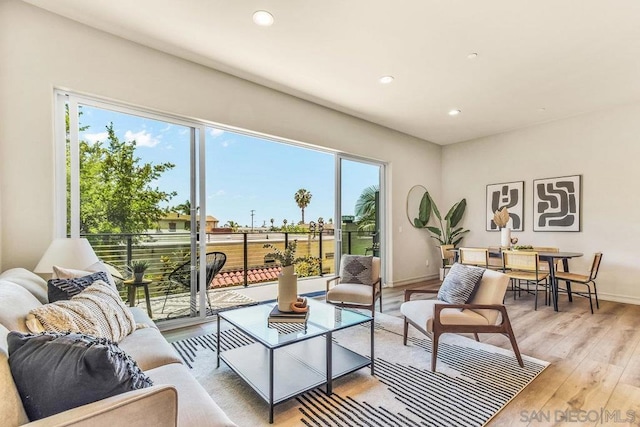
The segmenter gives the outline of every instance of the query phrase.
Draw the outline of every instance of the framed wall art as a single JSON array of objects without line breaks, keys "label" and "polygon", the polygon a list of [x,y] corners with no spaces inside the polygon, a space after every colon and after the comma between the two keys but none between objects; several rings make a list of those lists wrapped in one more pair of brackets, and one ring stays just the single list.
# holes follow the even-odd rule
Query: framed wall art
[{"label": "framed wall art", "polygon": [[514,231],[524,231],[524,181],[513,182],[496,184],[490,184],[486,186],[486,231],[498,231],[499,227],[493,221],[494,212],[504,207],[508,208],[510,219],[507,227]]},{"label": "framed wall art", "polygon": [[552,178],[533,180],[534,192],[534,231],[563,231],[576,232],[580,231],[581,217],[581,175]]}]

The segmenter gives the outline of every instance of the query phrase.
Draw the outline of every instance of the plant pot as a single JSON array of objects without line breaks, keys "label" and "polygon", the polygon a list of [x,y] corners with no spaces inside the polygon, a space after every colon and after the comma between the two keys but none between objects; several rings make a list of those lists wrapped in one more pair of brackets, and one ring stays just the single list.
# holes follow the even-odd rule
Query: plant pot
[{"label": "plant pot", "polygon": [[297,301],[297,275],[295,274],[293,266],[284,266],[281,272],[278,276],[278,310],[285,312],[292,312],[291,304]]},{"label": "plant pot", "polygon": [[144,272],[134,272],[134,281],[137,282],[142,282],[144,278]]}]

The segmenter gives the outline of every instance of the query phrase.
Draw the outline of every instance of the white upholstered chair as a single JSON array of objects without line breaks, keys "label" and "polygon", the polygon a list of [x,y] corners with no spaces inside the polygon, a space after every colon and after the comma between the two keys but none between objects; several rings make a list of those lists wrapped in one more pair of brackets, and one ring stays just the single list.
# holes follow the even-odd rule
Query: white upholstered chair
[{"label": "white upholstered chair", "polygon": [[[326,281],[326,292],[325,299],[327,303],[333,304],[344,307],[369,309],[375,316],[375,304],[378,299],[380,302],[380,311],[382,312],[380,265],[380,258],[371,256],[351,255],[344,254],[341,259],[340,270],[340,275]],[[371,266],[365,270],[364,267]]]},{"label": "white upholstered chair", "polygon": [[450,304],[437,299],[421,300],[411,300],[411,296],[417,293],[437,293],[439,290],[405,290],[405,300],[400,309],[404,317],[404,323],[403,344],[407,344],[408,328],[409,324],[432,338],[432,353],[431,370],[435,371],[437,359],[438,343],[440,335],[444,333],[473,333],[477,341],[479,333],[502,333],[508,337],[520,366],[524,366],[510,322],[506,309],[502,303],[510,278],[501,272],[486,269],[481,280],[470,302],[465,304]]}]

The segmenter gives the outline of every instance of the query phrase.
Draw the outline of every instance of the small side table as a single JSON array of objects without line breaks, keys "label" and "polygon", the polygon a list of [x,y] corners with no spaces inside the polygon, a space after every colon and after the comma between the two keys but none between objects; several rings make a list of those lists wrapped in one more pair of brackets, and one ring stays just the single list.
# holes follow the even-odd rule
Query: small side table
[{"label": "small side table", "polygon": [[152,283],[152,280],[146,279],[141,280],[143,281],[136,281],[133,279],[128,280],[124,280],[124,284],[128,286],[128,292],[129,306],[134,308],[138,288],[143,286],[146,301],[147,311],[150,318],[152,318],[152,313],[150,299],[149,290],[148,285]]}]

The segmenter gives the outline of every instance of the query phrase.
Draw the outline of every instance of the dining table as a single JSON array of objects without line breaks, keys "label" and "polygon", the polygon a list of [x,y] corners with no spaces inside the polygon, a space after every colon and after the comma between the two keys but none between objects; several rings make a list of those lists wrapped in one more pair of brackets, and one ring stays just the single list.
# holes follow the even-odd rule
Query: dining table
[{"label": "dining table", "polygon": [[[576,252],[554,252],[540,251],[538,254],[539,260],[548,262],[549,268],[549,275],[554,311],[558,312],[558,300],[559,292],[557,280],[555,274],[555,269],[556,261],[558,260],[562,261],[563,271],[569,272],[568,260],[573,258],[582,257],[584,253]],[[496,247],[488,247],[489,256],[502,258],[502,251],[506,248]],[[572,302],[571,286],[570,282],[566,282],[568,299]],[[454,261],[457,262],[458,250],[454,249],[455,256]]]}]

